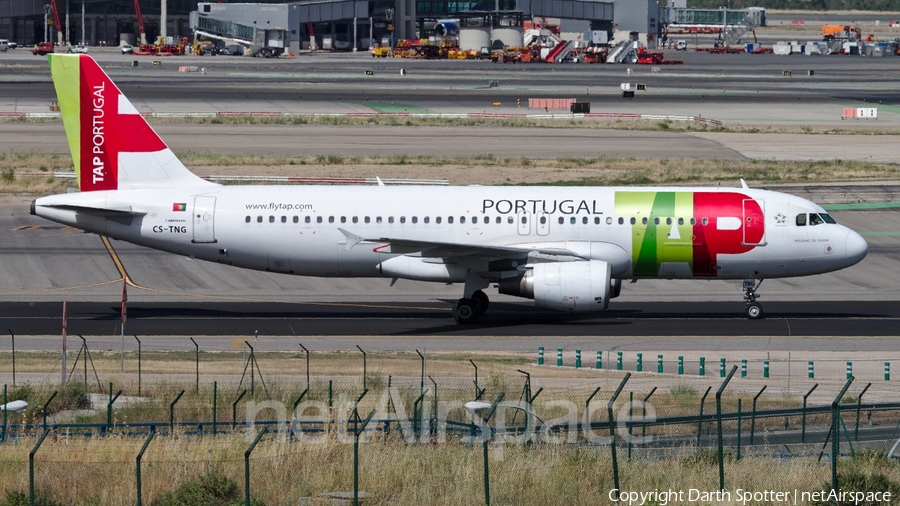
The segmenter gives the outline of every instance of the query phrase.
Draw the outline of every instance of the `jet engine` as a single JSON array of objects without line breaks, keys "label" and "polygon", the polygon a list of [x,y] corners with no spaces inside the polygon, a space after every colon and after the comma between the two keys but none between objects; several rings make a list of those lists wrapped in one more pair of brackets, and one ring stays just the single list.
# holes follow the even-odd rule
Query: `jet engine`
[{"label": "jet engine", "polygon": [[520,277],[502,279],[499,284],[499,293],[533,299],[536,305],[552,309],[579,312],[601,311],[607,309],[610,297],[611,277],[611,268],[608,262],[596,260],[538,263],[528,267]]}]

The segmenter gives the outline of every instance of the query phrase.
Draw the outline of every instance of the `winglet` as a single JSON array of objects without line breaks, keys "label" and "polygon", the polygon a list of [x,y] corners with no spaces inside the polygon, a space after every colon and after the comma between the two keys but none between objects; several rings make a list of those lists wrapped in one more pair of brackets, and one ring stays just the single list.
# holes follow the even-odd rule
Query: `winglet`
[{"label": "winglet", "polygon": [[364,241],[365,239],[342,228],[337,228],[345,237],[347,241],[345,248],[346,251],[350,251],[354,246],[360,242]]},{"label": "winglet", "polygon": [[744,189],[749,189],[749,187],[743,178],[740,179],[741,185],[741,187]]},{"label": "winglet", "polygon": [[383,182],[380,178],[381,177],[376,176],[376,181],[378,186],[385,186]]}]

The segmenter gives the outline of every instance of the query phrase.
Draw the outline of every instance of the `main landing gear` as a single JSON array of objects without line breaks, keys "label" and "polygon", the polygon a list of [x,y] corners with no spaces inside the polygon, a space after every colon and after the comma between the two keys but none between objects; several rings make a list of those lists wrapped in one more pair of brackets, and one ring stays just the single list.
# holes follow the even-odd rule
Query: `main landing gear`
[{"label": "main landing gear", "polygon": [[452,310],[455,321],[460,324],[472,323],[488,309],[489,303],[489,297],[481,290],[476,290],[470,298],[461,298],[455,302]]},{"label": "main landing gear", "polygon": [[756,293],[763,280],[757,281],[753,279],[746,279],[743,281],[744,299],[747,304],[745,310],[746,316],[750,319],[760,319],[763,315],[763,307],[755,300],[761,296]]}]

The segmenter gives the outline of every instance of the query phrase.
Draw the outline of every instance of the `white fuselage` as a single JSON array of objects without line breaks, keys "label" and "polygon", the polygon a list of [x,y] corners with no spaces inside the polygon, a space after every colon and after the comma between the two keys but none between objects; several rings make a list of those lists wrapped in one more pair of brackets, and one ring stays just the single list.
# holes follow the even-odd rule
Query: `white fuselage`
[{"label": "white fuselage", "polygon": [[[377,239],[478,246],[529,246],[583,251],[614,264],[612,274],[617,279],[651,277],[679,279],[700,277],[734,279],[800,276],[842,269],[859,261],[866,253],[865,241],[849,228],[833,223],[798,226],[797,215],[826,212],[810,201],[780,193],[761,190],[724,188],[491,187],[208,186],[200,188],[102,191],[48,196],[35,201],[35,215],[135,244],[239,267],[309,276],[367,277],[385,275],[376,268],[386,260],[404,252],[395,245],[387,247]],[[751,217],[747,201],[757,202],[763,227],[750,237]],[[713,201],[724,195],[740,205],[698,207],[700,198]],[[677,203],[667,208],[653,195],[665,195]],[[347,244],[348,233],[366,239],[358,244]],[[719,250],[710,258],[704,257],[713,246]]]}]

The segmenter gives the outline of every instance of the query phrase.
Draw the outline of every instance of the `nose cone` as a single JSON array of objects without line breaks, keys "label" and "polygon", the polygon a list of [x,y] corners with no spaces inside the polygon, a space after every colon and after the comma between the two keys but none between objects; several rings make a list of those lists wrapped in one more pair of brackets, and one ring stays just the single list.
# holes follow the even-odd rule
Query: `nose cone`
[{"label": "nose cone", "polygon": [[861,261],[867,255],[868,245],[864,238],[856,232],[851,230],[848,234],[846,240],[846,245],[847,267],[851,266]]}]

